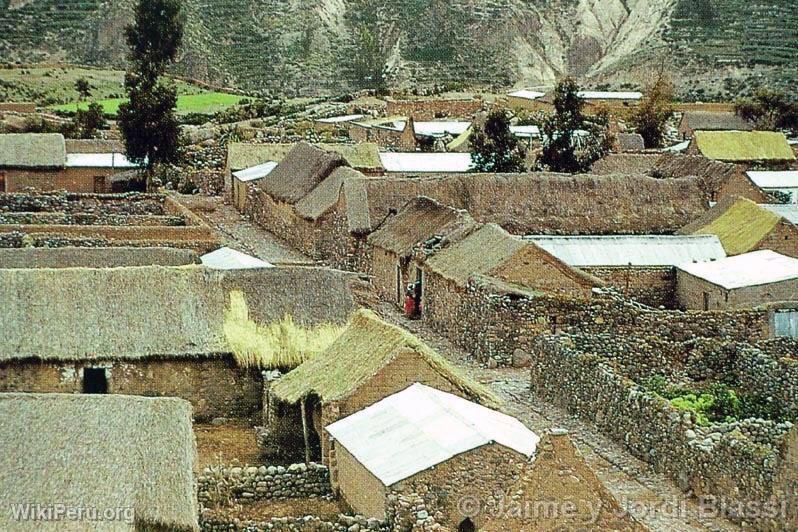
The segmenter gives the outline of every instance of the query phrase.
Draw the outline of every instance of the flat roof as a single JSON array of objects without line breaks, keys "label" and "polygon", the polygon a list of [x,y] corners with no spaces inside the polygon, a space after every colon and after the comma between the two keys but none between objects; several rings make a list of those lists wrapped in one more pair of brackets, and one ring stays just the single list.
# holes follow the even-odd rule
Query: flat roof
[{"label": "flat roof", "polygon": [[[468,130],[471,126],[471,122],[467,121],[418,121],[414,123],[414,130],[416,134],[435,137],[440,137],[449,134],[456,137]],[[400,125],[402,131],[406,126],[406,122],[400,121],[395,124]]]},{"label": "flat roof", "polygon": [[364,118],[365,115],[361,114],[349,114],[351,115],[346,115],[324,118],[318,119],[315,121],[322,123],[343,123],[358,120]]},{"label": "flat roof", "polygon": [[515,418],[451,394],[415,382],[407,388],[326,427],[329,434],[385,485],[389,486],[470,450],[495,442],[529,457],[533,456],[540,438]]},{"label": "flat roof", "polygon": [[680,152],[684,151],[689,148],[690,143],[690,139],[676,144],[669,147],[664,148],[660,151],[667,152]]},{"label": "flat roof", "polygon": [[102,168],[138,168],[138,165],[128,160],[124,153],[71,153],[66,155],[65,167]]},{"label": "flat roof", "polygon": [[201,256],[200,259],[203,265],[212,269],[227,270],[243,269],[264,268],[272,268],[272,264],[257,258],[228,247],[223,247]]},{"label": "flat roof", "polygon": [[531,90],[522,89],[508,93],[507,95],[512,97],[516,97],[525,99],[534,100],[545,96],[545,93]]},{"label": "flat roof", "polygon": [[272,161],[268,161],[268,162],[231,173],[234,177],[243,182],[253,181],[267,176],[278,164],[278,162]]},{"label": "flat roof", "polygon": [[680,264],[678,268],[690,274],[727,289],[734,289],[773,283],[794,279],[798,279],[798,259],[785,256],[770,250],[760,250],[710,262]]},{"label": "flat roof", "polygon": [[718,237],[714,235],[690,235],[686,236],[654,235],[582,236],[544,236],[530,235],[523,239],[534,243],[569,265],[578,267],[593,266],[673,266],[687,262],[705,262],[725,258],[726,254]]},{"label": "flat roof", "polygon": [[389,172],[422,173],[443,173],[466,172],[470,171],[473,165],[470,153],[435,153],[413,152],[385,152],[380,154],[380,159],[384,168]]},{"label": "flat roof", "polygon": [[791,171],[750,171],[746,172],[748,176],[754,184],[761,188],[798,188],[798,171],[793,170]]},{"label": "flat roof", "polygon": [[613,99],[634,100],[642,99],[642,93],[637,91],[580,91],[576,94],[581,98],[586,99]]},{"label": "flat roof", "polygon": [[540,130],[538,126],[534,125],[525,125],[521,126],[510,126],[510,130],[516,137],[527,138],[535,138],[540,137]]}]

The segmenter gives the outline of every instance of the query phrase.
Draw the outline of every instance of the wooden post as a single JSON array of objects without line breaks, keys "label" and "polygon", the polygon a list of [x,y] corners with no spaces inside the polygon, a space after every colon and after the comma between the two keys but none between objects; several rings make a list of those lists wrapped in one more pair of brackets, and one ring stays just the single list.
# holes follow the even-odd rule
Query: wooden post
[{"label": "wooden post", "polygon": [[306,401],[304,397],[300,401],[302,421],[303,433],[305,449],[305,463],[309,464],[310,462],[309,433],[308,430],[306,412]]}]

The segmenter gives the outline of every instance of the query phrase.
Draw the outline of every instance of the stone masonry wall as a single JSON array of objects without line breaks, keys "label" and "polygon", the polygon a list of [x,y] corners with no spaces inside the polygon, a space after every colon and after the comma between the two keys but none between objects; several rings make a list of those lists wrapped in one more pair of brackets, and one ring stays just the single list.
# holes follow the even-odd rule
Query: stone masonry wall
[{"label": "stone masonry wall", "polygon": [[671,267],[657,268],[627,267],[586,267],[582,270],[603,280],[610,286],[623,293],[629,298],[651,307],[656,308],[662,306],[666,308],[676,308],[676,299],[675,295],[676,285],[675,269]]}]

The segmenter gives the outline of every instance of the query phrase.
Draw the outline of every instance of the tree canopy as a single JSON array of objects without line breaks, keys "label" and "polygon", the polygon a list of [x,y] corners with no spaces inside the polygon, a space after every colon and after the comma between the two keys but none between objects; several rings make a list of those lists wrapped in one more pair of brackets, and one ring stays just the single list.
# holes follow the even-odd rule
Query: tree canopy
[{"label": "tree canopy", "polygon": [[735,106],[736,113],[744,119],[754,123],[759,129],[776,130],[798,130],[798,101],[791,99],[784,93],[768,89],[762,89],[755,94],[753,98],[738,101]]},{"label": "tree canopy", "polygon": [[506,111],[502,109],[496,109],[488,115],[482,128],[474,132],[470,139],[471,152],[475,170],[483,172],[524,172],[524,165],[525,151],[511,131],[509,118]]},{"label": "tree canopy", "polygon": [[647,90],[644,99],[632,114],[631,120],[636,132],[643,137],[646,148],[658,148],[662,146],[668,120],[674,115],[673,98],[675,92],[672,84],[661,71],[657,78]]}]

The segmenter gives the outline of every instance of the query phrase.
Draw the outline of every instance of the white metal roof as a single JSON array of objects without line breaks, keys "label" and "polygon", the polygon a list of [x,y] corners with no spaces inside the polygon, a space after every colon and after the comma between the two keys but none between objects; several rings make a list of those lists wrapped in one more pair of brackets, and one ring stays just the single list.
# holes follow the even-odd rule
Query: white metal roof
[{"label": "white metal roof", "polygon": [[251,256],[228,247],[223,247],[200,257],[202,264],[212,269],[227,270],[241,269],[268,268],[273,267],[273,265],[258,258]]},{"label": "white metal roof", "polygon": [[329,434],[387,487],[467,451],[495,442],[530,457],[535,453],[539,437],[515,418],[442,391],[415,382],[409,387],[326,427]]},{"label": "white metal roof", "polygon": [[530,90],[519,90],[508,93],[508,96],[510,96],[532,100],[534,100],[543,97],[546,93]]},{"label": "white metal roof", "polygon": [[580,91],[576,94],[581,98],[586,99],[612,99],[635,100],[642,99],[642,92],[632,91],[621,92],[617,91]]},{"label": "white metal roof", "polygon": [[380,154],[380,159],[383,167],[389,172],[425,173],[436,172],[448,173],[457,172],[468,172],[472,167],[471,153],[434,153],[412,152],[385,152]]},{"label": "white metal roof", "polygon": [[682,264],[677,266],[682,270],[695,276],[727,289],[732,289],[773,283],[798,278],[798,259],[785,256],[769,250],[760,250],[726,258],[712,262]]},{"label": "white metal roof", "polygon": [[594,236],[534,236],[523,237],[525,240],[533,242],[567,264],[578,267],[594,266],[672,266],[686,262],[701,262],[725,258],[726,254],[718,237],[714,235],[676,236],[648,235]]},{"label": "white metal roof", "polygon": [[798,204],[760,204],[759,206],[764,208],[784,218],[794,224],[798,224]]},{"label": "white metal roof", "polygon": [[798,188],[798,171],[748,171],[747,174],[754,184],[761,188]]},{"label": "white metal roof", "polygon": [[334,124],[337,123],[343,123],[362,119],[366,115],[360,114],[352,114],[350,115],[345,115],[326,118],[318,119],[317,122]]},{"label": "white metal roof", "polygon": [[674,145],[662,149],[661,151],[670,153],[681,152],[685,151],[690,145],[690,140],[684,141]]},{"label": "white metal roof", "polygon": [[267,176],[278,164],[276,161],[269,161],[268,162],[238,171],[232,173],[232,175],[242,182],[245,182],[260,179]]},{"label": "white metal roof", "polygon": [[540,136],[540,130],[538,126],[534,125],[526,125],[522,126],[510,126],[510,130],[515,136],[525,138],[536,138]]},{"label": "white metal roof", "polygon": [[86,168],[137,168],[138,166],[127,159],[125,155],[121,153],[71,153],[66,155],[66,161],[65,166],[75,168],[79,167]]},{"label": "white metal roof", "polygon": [[[440,137],[450,133],[453,136],[457,136],[465,132],[471,126],[471,122],[465,121],[419,121],[414,123],[414,130],[416,134],[435,137]],[[400,126],[403,131],[406,126],[406,122],[399,121],[395,123]]]}]

